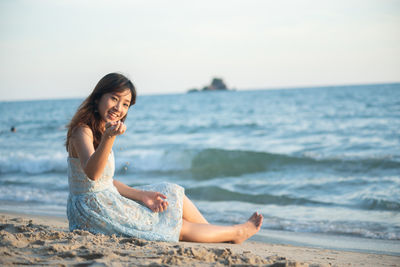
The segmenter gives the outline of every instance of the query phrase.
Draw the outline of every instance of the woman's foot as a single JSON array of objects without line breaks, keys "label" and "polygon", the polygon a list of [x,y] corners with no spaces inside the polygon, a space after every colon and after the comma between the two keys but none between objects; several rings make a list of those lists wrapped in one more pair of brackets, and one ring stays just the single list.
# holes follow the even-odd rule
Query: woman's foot
[{"label": "woman's foot", "polygon": [[235,238],[232,242],[236,244],[239,244],[243,242],[255,234],[260,230],[263,220],[263,216],[257,212],[255,212],[248,220],[245,224],[237,225],[238,228],[237,233],[237,238]]}]

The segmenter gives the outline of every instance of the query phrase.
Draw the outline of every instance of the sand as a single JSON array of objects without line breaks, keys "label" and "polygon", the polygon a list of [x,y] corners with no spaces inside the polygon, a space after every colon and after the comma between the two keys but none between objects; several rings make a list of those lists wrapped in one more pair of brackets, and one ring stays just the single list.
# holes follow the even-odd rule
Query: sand
[{"label": "sand", "polygon": [[0,212],[0,266],[15,266],[28,265],[39,266],[43,265],[60,266],[221,266],[225,265],[230,266],[400,266],[400,256],[361,253],[271,244],[247,241],[240,245],[224,243],[212,244],[181,242],[177,243],[155,242],[131,238],[101,235],[94,235],[86,231],[77,230],[69,233],[67,220],[63,218],[6,213]]}]

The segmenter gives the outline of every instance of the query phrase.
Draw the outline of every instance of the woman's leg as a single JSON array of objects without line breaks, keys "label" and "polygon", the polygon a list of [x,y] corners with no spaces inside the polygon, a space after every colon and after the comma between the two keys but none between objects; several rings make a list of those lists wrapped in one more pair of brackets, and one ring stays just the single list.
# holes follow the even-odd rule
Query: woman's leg
[{"label": "woman's leg", "polygon": [[236,225],[230,226],[221,226],[208,224],[194,223],[183,219],[182,229],[180,235],[180,240],[184,241],[199,242],[213,243],[220,242],[226,242],[241,243],[252,236],[260,230],[262,223],[263,219],[262,215],[256,212],[243,224]]},{"label": "woman's leg", "polygon": [[189,222],[194,223],[204,224],[208,224],[208,222],[203,216],[197,208],[192,202],[189,198],[185,197],[187,196],[185,194],[183,201],[183,219]]}]

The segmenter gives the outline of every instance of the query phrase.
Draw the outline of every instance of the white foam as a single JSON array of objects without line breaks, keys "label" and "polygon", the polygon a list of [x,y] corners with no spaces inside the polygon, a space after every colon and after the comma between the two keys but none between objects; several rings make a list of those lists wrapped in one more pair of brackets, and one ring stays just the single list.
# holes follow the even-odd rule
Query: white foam
[{"label": "white foam", "polygon": [[35,202],[48,203],[58,205],[66,205],[67,201],[68,193],[67,191],[54,191],[56,190],[49,191],[44,189],[31,187],[9,186],[2,186],[0,189],[0,200],[14,201],[21,202]]},{"label": "white foam", "polygon": [[174,151],[156,150],[132,150],[128,152],[123,152],[120,156],[116,156],[116,170],[123,170],[128,172],[141,171],[170,171],[185,170],[190,168],[194,152],[183,150]]},{"label": "white foam", "polygon": [[[175,151],[161,150],[131,150],[127,151],[115,151],[116,168],[116,172],[123,171],[128,172],[145,171],[173,171],[190,169],[191,165],[191,161],[194,155],[194,151],[180,150]],[[16,153],[6,156],[0,156],[0,174],[11,173],[17,173],[36,174],[54,172],[66,172],[67,168],[67,154],[60,152],[46,155],[36,155],[32,154]]]},{"label": "white foam", "polygon": [[10,155],[6,157],[2,156],[0,159],[0,173],[11,173],[20,172],[30,174],[36,174],[50,172],[62,172],[66,171],[67,167],[67,154],[65,153],[58,152],[46,155],[38,155],[19,152]]}]

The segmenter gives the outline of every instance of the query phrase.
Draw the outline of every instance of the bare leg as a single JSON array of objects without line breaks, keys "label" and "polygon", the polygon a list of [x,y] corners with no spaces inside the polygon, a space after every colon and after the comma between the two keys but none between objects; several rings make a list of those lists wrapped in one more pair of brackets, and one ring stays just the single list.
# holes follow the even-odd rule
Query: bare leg
[{"label": "bare leg", "polygon": [[262,214],[255,213],[243,224],[236,225],[230,226],[220,226],[216,225],[206,224],[193,223],[183,219],[183,223],[180,235],[180,240],[184,241],[199,242],[215,243],[220,242],[231,242],[240,244],[255,234],[260,230],[262,224],[263,218]]},{"label": "bare leg", "polygon": [[183,219],[189,222],[194,223],[204,224],[208,224],[208,222],[203,216],[197,208],[192,202],[189,198],[185,197],[187,196],[185,194],[183,201]]}]

